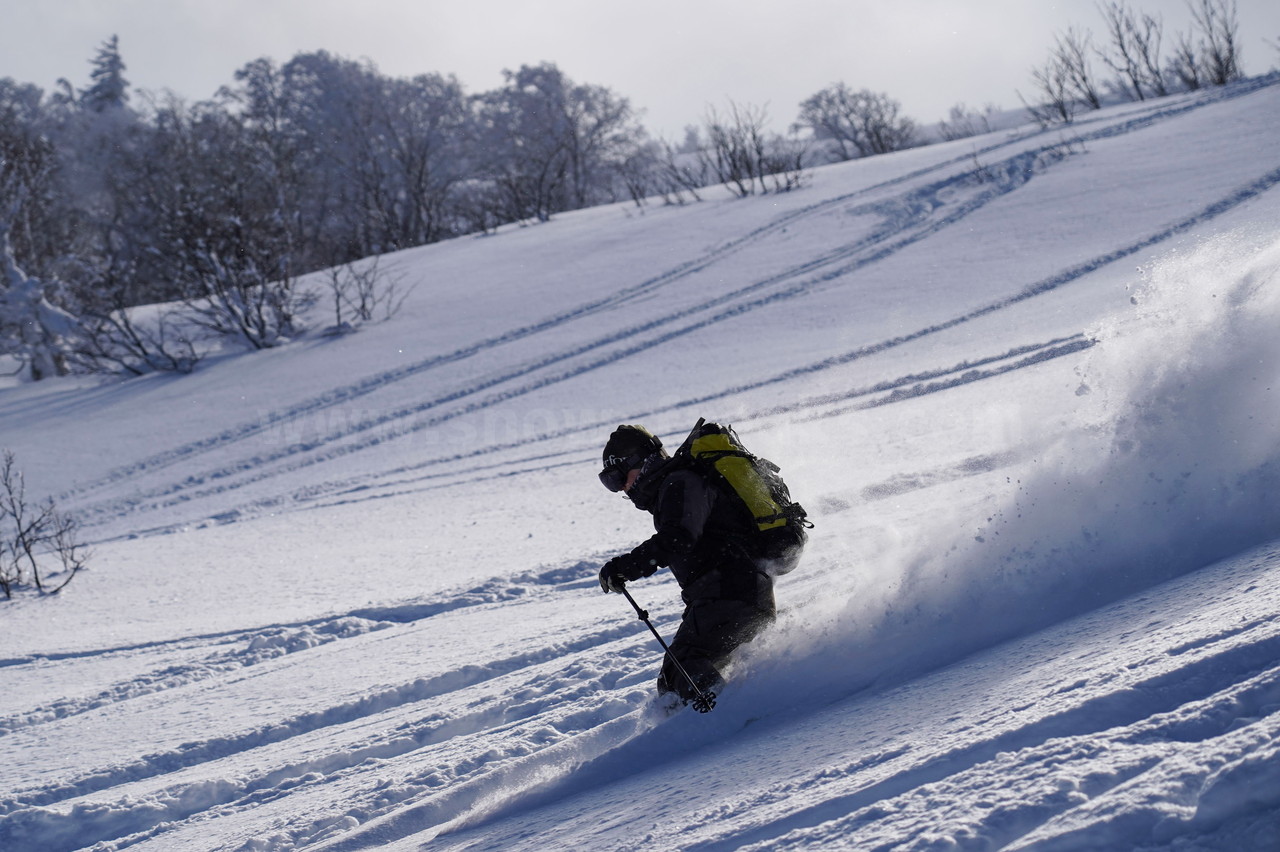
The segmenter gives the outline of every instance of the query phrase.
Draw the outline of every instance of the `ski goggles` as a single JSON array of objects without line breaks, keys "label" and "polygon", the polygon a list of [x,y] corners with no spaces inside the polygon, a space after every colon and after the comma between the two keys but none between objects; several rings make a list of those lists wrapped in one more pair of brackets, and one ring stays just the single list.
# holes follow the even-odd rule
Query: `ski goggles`
[{"label": "ski goggles", "polygon": [[602,484],[611,492],[615,493],[624,490],[628,476],[631,470],[639,468],[643,462],[643,456],[622,457],[610,456],[606,461],[604,469],[599,473],[599,478]]}]

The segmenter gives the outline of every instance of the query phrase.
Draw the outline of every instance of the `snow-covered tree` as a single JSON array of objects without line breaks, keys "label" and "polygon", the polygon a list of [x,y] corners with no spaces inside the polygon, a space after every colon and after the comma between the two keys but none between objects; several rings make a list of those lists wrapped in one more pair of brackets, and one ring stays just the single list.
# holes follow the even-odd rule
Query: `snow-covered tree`
[{"label": "snow-covered tree", "polygon": [[0,212],[0,338],[5,352],[15,356],[25,363],[33,381],[68,373],[67,352],[77,332],[75,318],[51,302],[44,282],[23,272],[14,258],[9,234],[12,217]]},{"label": "snow-covered tree", "polygon": [[545,63],[504,72],[506,83],[501,89],[477,97],[478,143],[483,160],[482,174],[500,188],[509,218],[546,220],[557,211],[576,208],[611,198],[615,166],[629,157],[644,140],[628,101],[599,86],[575,84],[553,64]]},{"label": "snow-covered tree", "polygon": [[370,255],[438,240],[456,234],[461,217],[451,210],[453,187],[465,177],[474,154],[467,100],[457,79],[431,74],[402,80],[385,77],[371,63],[346,60],[321,52],[299,54],[281,68],[263,58],[236,72],[238,86],[222,90],[228,101],[241,109],[254,143],[273,164],[306,266],[339,264]]},{"label": "snow-covered tree", "polygon": [[15,230],[29,252],[36,246],[31,218],[32,199],[39,197],[47,187],[50,174],[54,168],[52,152],[47,141],[20,124],[15,109],[5,109],[3,115],[7,120],[0,128],[0,350],[15,357],[24,364],[33,380],[67,373],[66,349],[74,335],[75,319],[50,299],[51,289],[38,276],[26,274],[15,256],[14,238]]},{"label": "snow-covered tree", "polygon": [[175,102],[161,113],[151,161],[165,164],[145,187],[158,230],[154,249],[166,256],[183,293],[192,320],[215,333],[240,338],[257,349],[274,347],[297,332],[295,321],[308,298],[297,290],[296,232],[291,228],[291,212],[276,164],[255,142],[242,117],[203,104],[188,108]]},{"label": "snow-covered tree", "polygon": [[10,237],[13,252],[28,273],[45,277],[56,277],[53,267],[66,248],[66,237],[74,226],[66,213],[67,193],[62,181],[62,158],[41,90],[34,86],[16,83],[9,79],[0,79],[0,207],[9,217]]},{"label": "snow-covered tree", "polygon": [[548,66],[533,68],[526,66],[518,72],[504,71],[507,81],[506,87],[479,96],[477,103],[479,153],[482,157],[482,175],[497,187],[503,208],[499,215],[507,221],[531,219],[546,221],[557,211],[568,208],[569,130],[558,102],[564,99],[564,81],[559,72]]},{"label": "snow-covered tree", "polygon": [[793,128],[799,130],[809,130],[818,141],[833,143],[837,159],[844,160],[891,152],[909,147],[914,143],[917,130],[915,123],[901,114],[901,104],[886,94],[875,93],[865,89],[855,91],[841,81],[818,92],[801,103],[799,117]]},{"label": "snow-covered tree", "polygon": [[436,241],[450,234],[454,226],[449,209],[450,197],[455,186],[466,177],[471,158],[466,146],[471,137],[470,116],[462,87],[456,78],[427,73],[407,80],[386,80],[374,125],[384,145],[389,179],[402,190],[392,196],[386,223],[388,234],[399,247]]}]

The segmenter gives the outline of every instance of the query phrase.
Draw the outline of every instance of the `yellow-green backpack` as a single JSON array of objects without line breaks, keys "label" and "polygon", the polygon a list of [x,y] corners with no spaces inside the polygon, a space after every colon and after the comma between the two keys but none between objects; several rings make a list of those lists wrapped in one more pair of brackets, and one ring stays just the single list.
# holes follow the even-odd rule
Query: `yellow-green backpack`
[{"label": "yellow-green backpack", "polygon": [[720,484],[722,492],[735,495],[756,531],[751,545],[769,573],[776,575],[788,573],[796,567],[807,538],[807,529],[813,528],[804,508],[793,500],[777,465],[746,450],[732,428],[700,419],[676,455],[687,453],[690,465],[707,479]]}]

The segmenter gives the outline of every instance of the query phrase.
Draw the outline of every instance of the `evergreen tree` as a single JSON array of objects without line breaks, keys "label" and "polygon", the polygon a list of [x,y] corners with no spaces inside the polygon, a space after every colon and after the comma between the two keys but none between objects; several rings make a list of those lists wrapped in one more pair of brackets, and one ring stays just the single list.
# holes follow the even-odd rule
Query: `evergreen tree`
[{"label": "evergreen tree", "polygon": [[123,76],[126,67],[120,55],[117,36],[113,35],[108,41],[103,43],[95,57],[91,62],[93,69],[90,75],[91,85],[80,93],[80,103],[85,109],[98,113],[111,109],[124,107],[129,97],[128,92],[129,83]]}]

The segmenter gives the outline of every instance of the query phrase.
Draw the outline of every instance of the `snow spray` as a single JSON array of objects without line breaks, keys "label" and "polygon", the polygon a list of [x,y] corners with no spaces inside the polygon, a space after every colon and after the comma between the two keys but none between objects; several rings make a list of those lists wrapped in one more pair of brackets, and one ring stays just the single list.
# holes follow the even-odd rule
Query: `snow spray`
[{"label": "snow spray", "polygon": [[[1097,343],[1082,357],[1079,388],[1066,428],[1044,438],[1030,459],[1008,473],[1009,492],[982,519],[925,531],[916,547],[893,555],[894,565],[874,567],[883,586],[869,600],[856,595],[835,612],[828,602],[811,608],[803,623],[764,654],[786,664],[764,679],[827,683],[821,688],[847,694],[859,684],[900,680],[949,663],[995,643],[1026,634],[1280,537],[1280,367],[1280,241],[1258,251],[1227,235],[1170,254],[1144,271],[1127,310],[1089,331]],[[1027,424],[1027,435],[1042,430],[1040,424]],[[778,692],[778,682],[761,685]]]}]

